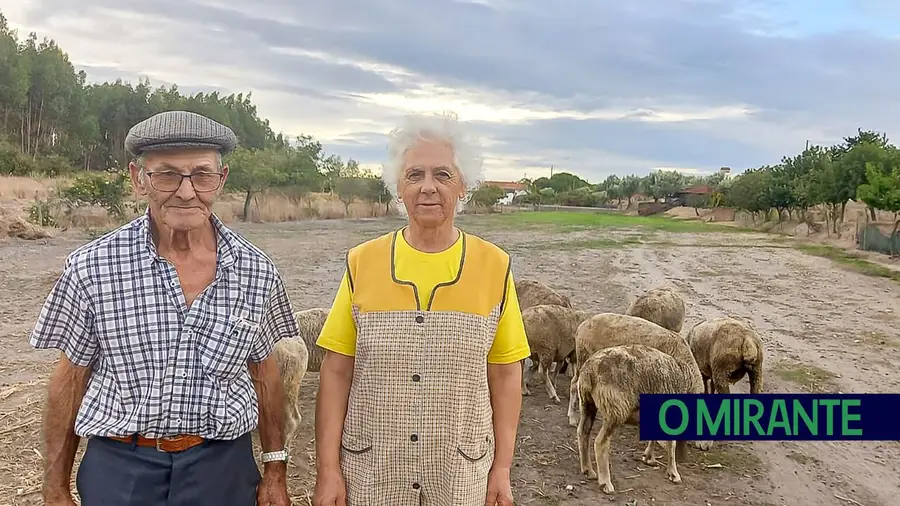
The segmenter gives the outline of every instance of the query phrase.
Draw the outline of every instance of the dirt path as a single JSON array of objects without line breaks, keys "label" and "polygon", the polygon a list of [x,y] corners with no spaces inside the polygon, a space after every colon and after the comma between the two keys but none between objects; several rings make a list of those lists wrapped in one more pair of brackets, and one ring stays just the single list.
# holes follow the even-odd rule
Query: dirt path
[{"label": "dirt path", "polygon": [[[891,368],[900,358],[900,287],[886,280],[865,277],[833,266],[828,260],[803,255],[766,235],[670,234],[641,231],[586,231],[562,233],[498,226],[488,218],[462,219],[463,226],[511,251],[516,278],[536,278],[570,295],[575,303],[590,310],[622,312],[632,296],[650,287],[668,283],[678,288],[689,305],[686,329],[700,319],[730,313],[752,317],[766,341],[766,391],[822,391],[897,392],[900,375]],[[518,505],[551,505],[626,504],[635,505],[850,505],[835,495],[869,506],[895,504],[900,485],[900,443],[718,443],[711,452],[690,451],[687,461],[678,464],[684,481],[680,486],[667,482],[663,469],[651,469],[636,460],[643,448],[634,428],[623,429],[612,444],[611,471],[618,492],[612,497],[601,494],[596,483],[579,474],[574,434],[566,419],[567,378],[560,377],[557,385],[563,404],[552,403],[539,385],[525,398],[513,478]],[[44,384],[56,354],[32,351],[26,341],[40,307],[67,253],[87,239],[74,233],[43,242],[9,242],[0,244],[0,391],[0,505],[39,504],[37,491],[40,461],[39,420]],[[400,221],[311,221],[295,223],[235,226],[273,258],[284,275],[295,307],[329,307],[342,271],[346,249],[397,225]],[[290,471],[294,504],[305,505],[313,483],[312,405],[318,377],[311,372],[305,392],[302,431]],[[625,247],[610,247],[608,239],[625,240]],[[747,392],[745,381],[735,390]]]}]

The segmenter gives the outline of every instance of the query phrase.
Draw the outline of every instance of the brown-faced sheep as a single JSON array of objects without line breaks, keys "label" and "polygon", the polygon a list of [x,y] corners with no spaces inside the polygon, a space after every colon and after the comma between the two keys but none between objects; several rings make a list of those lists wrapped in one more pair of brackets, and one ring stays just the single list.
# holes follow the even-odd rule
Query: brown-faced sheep
[{"label": "brown-faced sheep", "polygon": [[[554,362],[562,366],[566,359],[570,358],[574,352],[576,331],[581,322],[590,317],[592,313],[568,307],[540,304],[528,308],[522,311],[522,316],[526,334],[532,353],[532,358],[543,373],[544,381],[548,396],[557,403],[561,402],[556,390],[555,385],[559,370],[555,370],[551,380],[551,366]],[[528,378],[523,373],[522,382],[523,395],[531,395],[526,384]]]},{"label": "brown-faced sheep", "polygon": [[291,446],[302,418],[300,407],[300,389],[302,381],[306,373],[309,359],[309,353],[303,340],[296,338],[286,338],[278,341],[274,348],[273,355],[278,365],[283,384],[284,398],[285,428],[285,449],[290,453]]},{"label": "brown-faced sheep", "polygon": [[629,306],[625,313],[627,315],[636,316],[645,319],[674,332],[681,332],[685,318],[686,308],[683,298],[671,287],[658,287],[650,290],[636,298]]},{"label": "brown-faced sheep", "polygon": [[[600,350],[620,345],[641,344],[655,348],[671,356],[680,363],[685,364],[697,373],[693,377],[692,392],[703,393],[703,381],[696,361],[685,339],[679,334],[639,317],[614,313],[600,313],[589,318],[580,324],[576,332],[574,369],[575,379],[580,374],[581,366],[590,356]],[[569,424],[577,427],[579,418],[576,379],[570,382],[570,395],[568,407]],[[704,451],[712,447],[712,441],[694,442],[694,446]]]},{"label": "brown-faced sheep", "polygon": [[311,308],[294,312],[294,316],[299,328],[299,335],[306,345],[309,355],[308,371],[315,372],[319,371],[325,354],[325,350],[317,345],[316,342],[327,318],[330,310],[323,308]]},{"label": "brown-faced sheep", "polygon": [[565,307],[573,307],[569,297],[561,294],[548,286],[534,280],[516,280],[515,287],[520,309],[524,310],[529,307],[541,304],[550,305],[557,305]]},{"label": "brown-faced sheep", "polygon": [[689,330],[687,339],[700,369],[706,393],[730,393],[730,385],[742,379],[745,375],[749,376],[751,394],[761,393],[763,381],[763,364],[764,354],[763,345],[758,332],[751,323],[730,317],[722,317],[698,323]]},{"label": "brown-faced sheep", "polygon": [[[695,363],[685,363],[653,347],[637,344],[604,348],[589,357],[579,369],[577,387],[580,417],[577,432],[577,439],[581,472],[592,478],[596,477],[603,493],[610,494],[615,490],[611,480],[609,462],[610,440],[615,430],[623,424],[638,425],[640,420],[639,394],[662,394],[700,393],[696,381],[697,372]],[[655,441],[666,449],[666,473],[669,480],[675,483],[682,483],[676,464],[676,455],[682,460],[686,453],[685,441]],[[596,468],[592,465],[588,446],[590,433],[598,412],[602,415],[602,423],[593,445]],[[654,441],[649,441],[642,458],[645,463],[655,467],[659,465],[653,453]]]}]

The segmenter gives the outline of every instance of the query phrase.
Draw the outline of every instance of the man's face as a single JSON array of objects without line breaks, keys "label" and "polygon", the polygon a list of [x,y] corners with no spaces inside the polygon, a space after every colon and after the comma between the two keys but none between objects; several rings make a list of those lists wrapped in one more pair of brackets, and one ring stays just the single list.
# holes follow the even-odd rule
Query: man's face
[{"label": "man's face", "polygon": [[[174,231],[186,231],[204,227],[212,213],[212,207],[225,182],[228,172],[227,166],[218,167],[217,151],[205,149],[190,150],[186,149],[168,150],[152,151],[145,154],[144,173],[133,163],[129,165],[133,186],[136,193],[147,196],[150,212],[154,219]],[[189,174],[191,179],[180,177]]]}]

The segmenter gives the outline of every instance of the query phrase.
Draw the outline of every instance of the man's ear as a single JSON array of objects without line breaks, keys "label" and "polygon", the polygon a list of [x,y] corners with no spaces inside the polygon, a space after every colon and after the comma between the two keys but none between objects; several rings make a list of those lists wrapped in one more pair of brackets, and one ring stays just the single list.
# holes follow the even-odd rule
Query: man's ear
[{"label": "man's ear", "polygon": [[[142,180],[141,175],[141,170],[135,163],[131,162],[129,164],[129,172],[133,190],[136,195],[144,196],[147,195],[147,187]],[[146,175],[143,176],[146,178]]]}]

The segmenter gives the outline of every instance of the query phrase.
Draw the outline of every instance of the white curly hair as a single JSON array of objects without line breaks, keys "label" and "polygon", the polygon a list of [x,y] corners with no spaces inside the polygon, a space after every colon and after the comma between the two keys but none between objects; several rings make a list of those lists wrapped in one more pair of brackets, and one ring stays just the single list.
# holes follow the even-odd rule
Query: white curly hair
[{"label": "white curly hair", "polygon": [[454,164],[460,175],[466,190],[466,196],[457,203],[457,212],[461,211],[471,197],[473,192],[484,180],[482,151],[480,142],[458,118],[456,114],[451,112],[445,112],[441,114],[429,115],[406,115],[401,125],[389,134],[388,161],[382,168],[382,179],[393,197],[393,204],[401,215],[406,215],[406,208],[399,200],[398,187],[399,179],[404,169],[404,160],[406,152],[420,140],[429,140],[445,142],[451,146],[454,158]]}]

